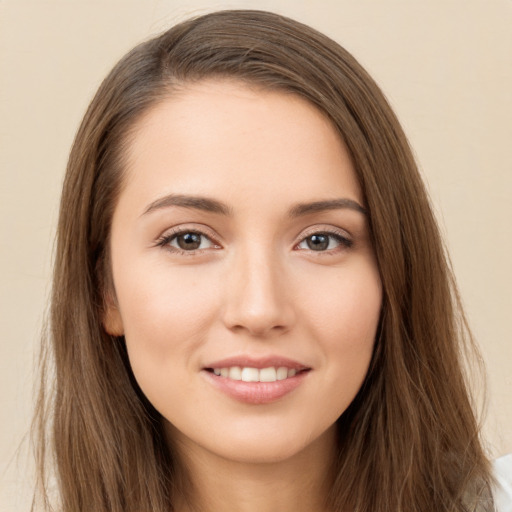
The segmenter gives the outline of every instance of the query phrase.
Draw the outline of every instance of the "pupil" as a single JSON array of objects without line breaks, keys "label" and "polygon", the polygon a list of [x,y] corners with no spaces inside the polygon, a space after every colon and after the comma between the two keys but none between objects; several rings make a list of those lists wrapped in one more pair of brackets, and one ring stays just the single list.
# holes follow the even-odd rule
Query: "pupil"
[{"label": "pupil", "polygon": [[329,243],[328,238],[326,235],[313,235],[308,238],[308,245],[310,249],[315,250],[322,250],[327,248]]},{"label": "pupil", "polygon": [[187,233],[178,237],[178,245],[183,249],[197,249],[200,245],[200,239],[201,235],[194,233]]}]

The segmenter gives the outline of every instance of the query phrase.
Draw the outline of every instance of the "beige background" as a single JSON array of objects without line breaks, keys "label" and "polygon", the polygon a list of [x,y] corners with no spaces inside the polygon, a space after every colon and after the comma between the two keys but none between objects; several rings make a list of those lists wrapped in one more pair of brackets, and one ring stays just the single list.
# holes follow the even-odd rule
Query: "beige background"
[{"label": "beige background", "polygon": [[484,429],[492,455],[512,452],[512,327],[512,199],[512,0],[336,0],[326,1],[288,0],[213,2],[203,1],[95,0],[0,0],[0,242],[1,246],[0,441],[0,511],[29,510],[31,483],[26,438],[32,404],[34,354],[48,294],[52,245],[61,181],[70,144],[86,105],[105,74],[118,59],[137,42],[188,16],[219,8],[240,7],[267,9],[297,18],[327,33],[353,53],[378,81],[398,113],[415,150],[447,241],[471,324],[482,349],[489,375],[489,406]]}]

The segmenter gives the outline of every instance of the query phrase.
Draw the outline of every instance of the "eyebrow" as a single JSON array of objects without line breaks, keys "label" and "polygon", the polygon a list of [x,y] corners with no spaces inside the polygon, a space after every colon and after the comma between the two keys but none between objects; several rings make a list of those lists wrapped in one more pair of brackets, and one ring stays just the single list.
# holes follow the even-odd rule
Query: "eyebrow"
[{"label": "eyebrow", "polygon": [[[152,202],[142,214],[145,215],[156,210],[167,208],[174,206],[179,207],[199,210],[231,217],[233,216],[233,209],[225,203],[208,197],[179,194],[169,194]],[[288,210],[287,215],[290,218],[298,218],[309,214],[332,210],[343,209],[349,209],[367,215],[367,210],[356,201],[348,198],[336,198],[334,199],[322,200],[305,203],[299,203],[294,205]]]}]

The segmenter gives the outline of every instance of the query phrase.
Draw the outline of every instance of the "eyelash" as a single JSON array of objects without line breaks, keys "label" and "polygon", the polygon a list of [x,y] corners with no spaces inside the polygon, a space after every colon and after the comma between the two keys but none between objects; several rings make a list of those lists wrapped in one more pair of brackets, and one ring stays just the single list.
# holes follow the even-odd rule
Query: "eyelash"
[{"label": "eyelash", "polygon": [[[194,229],[178,229],[159,238],[156,244],[158,246],[166,249],[173,253],[188,256],[194,256],[198,253],[207,249],[185,250],[170,246],[170,243],[180,235],[185,234],[194,234],[206,238],[215,245],[211,237],[205,233]],[[344,249],[350,249],[353,245],[353,241],[346,237],[343,231],[329,230],[320,230],[307,233],[296,246],[300,245],[309,238],[315,235],[323,235],[332,238],[338,242],[339,246],[334,249],[322,251],[316,251],[310,248],[309,251],[318,255],[334,255]]]}]

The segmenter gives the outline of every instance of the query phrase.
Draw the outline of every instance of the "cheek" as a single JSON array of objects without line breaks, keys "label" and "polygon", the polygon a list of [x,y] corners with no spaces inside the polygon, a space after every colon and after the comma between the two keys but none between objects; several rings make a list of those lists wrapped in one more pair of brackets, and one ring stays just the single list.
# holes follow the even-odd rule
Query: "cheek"
[{"label": "cheek", "polygon": [[307,296],[307,304],[303,313],[310,317],[315,327],[324,333],[322,337],[332,341],[335,347],[341,347],[346,344],[358,346],[373,342],[380,315],[382,297],[381,280],[375,265],[372,260],[366,261],[362,260],[335,272],[331,272],[324,277],[316,275],[313,283],[303,284],[304,289],[317,290]]},{"label": "cheek", "polygon": [[176,366],[178,361],[183,365],[183,357],[191,357],[194,353],[195,348],[203,342],[207,333],[207,329],[215,315],[217,304],[214,281],[215,277],[208,273],[201,274],[191,266],[178,269],[146,267],[136,268],[132,266],[116,284],[120,311],[123,322],[127,346],[134,369],[143,364],[165,367]]},{"label": "cheek", "polygon": [[325,378],[328,383],[340,415],[357,393],[367,373],[372,355],[381,311],[382,293],[380,277],[373,263],[353,267],[344,272],[339,271],[326,288],[327,292],[313,294],[308,301],[308,308],[310,315],[312,334],[319,341],[326,370]]},{"label": "cheek", "polygon": [[217,300],[215,292],[214,277],[205,272],[201,274],[191,266],[178,269],[160,268],[136,268],[132,267],[118,283],[119,304],[124,326],[126,345],[131,368],[140,388],[155,408],[169,418],[175,407],[182,411],[189,406],[189,400],[184,398],[194,396],[195,382],[189,377],[197,372],[198,361],[197,356],[208,335],[212,322],[216,317]]}]

